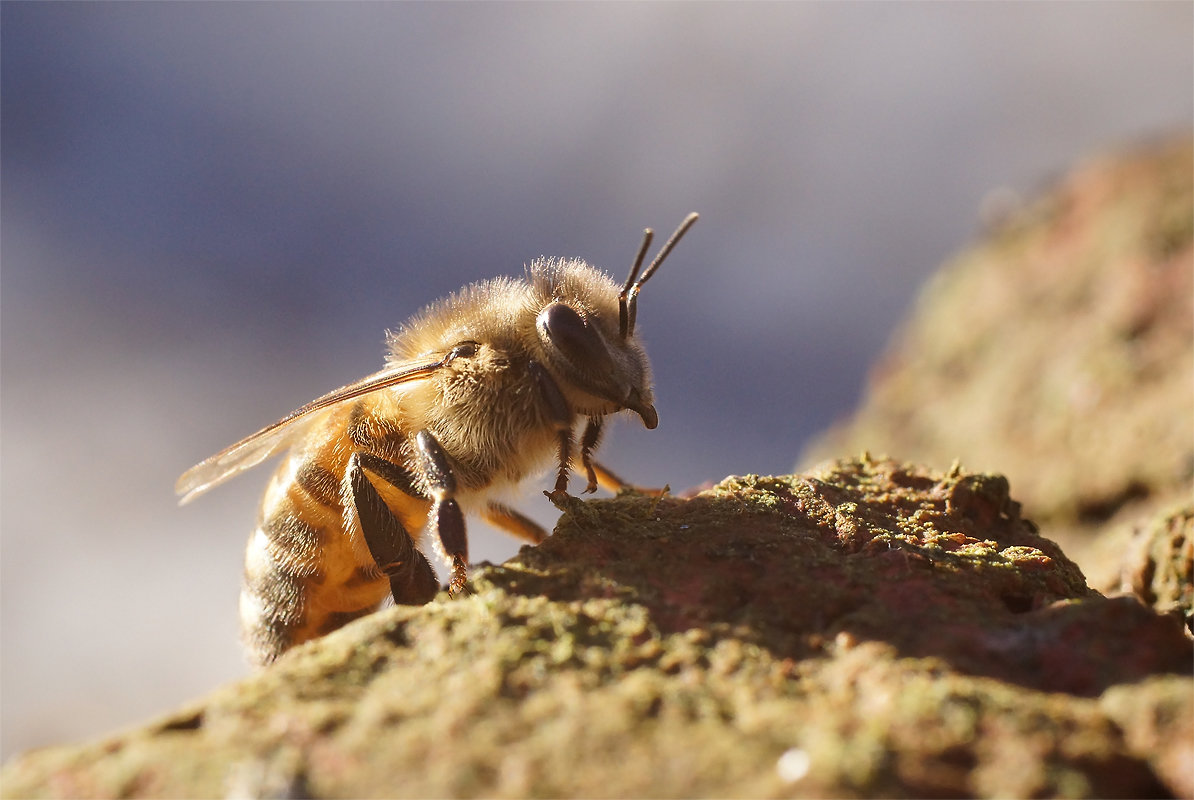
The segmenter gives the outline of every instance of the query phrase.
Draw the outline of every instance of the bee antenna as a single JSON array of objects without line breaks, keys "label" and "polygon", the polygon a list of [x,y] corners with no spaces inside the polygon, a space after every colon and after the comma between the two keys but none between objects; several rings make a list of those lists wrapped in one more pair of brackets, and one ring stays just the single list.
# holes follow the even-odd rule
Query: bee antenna
[{"label": "bee antenna", "polygon": [[654,235],[652,229],[648,228],[643,231],[643,239],[628,276],[619,295],[619,310],[620,338],[626,339],[632,329],[629,321],[628,296],[638,275],[647,250],[651,243]]},{"label": "bee antenna", "polygon": [[683,236],[699,217],[698,213],[692,212],[684,219],[639,278],[638,271],[653,235],[650,229],[644,231],[644,240],[630,274],[619,296],[620,318],[620,335],[624,339],[633,333],[635,324],[637,304],[637,294],[658,268]]}]

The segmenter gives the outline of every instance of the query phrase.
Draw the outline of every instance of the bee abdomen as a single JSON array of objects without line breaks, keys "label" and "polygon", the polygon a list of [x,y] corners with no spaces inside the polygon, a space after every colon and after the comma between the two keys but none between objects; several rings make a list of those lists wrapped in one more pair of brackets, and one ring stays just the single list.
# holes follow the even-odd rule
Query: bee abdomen
[{"label": "bee abdomen", "polygon": [[303,631],[307,628],[310,600],[325,577],[319,565],[319,530],[288,514],[275,514],[264,518],[250,537],[246,550],[244,577],[239,606],[243,639],[251,659],[258,664],[269,663],[287,649],[304,640]]},{"label": "bee abdomen", "polygon": [[294,481],[297,488],[301,489],[308,499],[318,505],[338,512],[342,507],[341,482],[335,473],[313,460],[302,464],[295,472]]},{"label": "bee abdomen", "polygon": [[[270,663],[285,650],[299,642],[298,631],[306,624],[306,588],[297,576],[289,575],[272,562],[254,568],[246,567],[239,603],[242,639],[250,659],[256,666]],[[254,553],[254,543],[251,539],[246,562],[263,561],[261,552]]]},{"label": "bee abdomen", "polygon": [[250,659],[260,666],[271,662],[287,649],[322,635],[358,617],[374,611],[387,592],[387,582],[372,564],[360,564],[348,538],[343,534],[340,514],[332,507],[342,502],[328,490],[334,481],[334,473],[312,462],[293,469],[284,463],[267,491],[259,523],[248,541],[240,603],[241,634]]}]

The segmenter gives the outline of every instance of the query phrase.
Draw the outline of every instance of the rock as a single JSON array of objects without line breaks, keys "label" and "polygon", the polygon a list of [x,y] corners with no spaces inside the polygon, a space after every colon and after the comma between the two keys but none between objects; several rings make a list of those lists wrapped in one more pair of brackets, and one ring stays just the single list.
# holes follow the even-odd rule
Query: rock
[{"label": "rock", "polygon": [[1132,593],[1146,603],[1161,611],[1178,613],[1184,618],[1188,629],[1194,630],[1194,505],[1180,504],[1168,512],[1161,514],[1150,524],[1138,530],[1124,561],[1121,589]]},{"label": "rock", "polygon": [[864,456],[791,477],[737,477],[688,498],[624,495],[611,500],[565,500],[555,535],[503,565],[478,568],[466,596],[379,612],[285,655],[273,667],[158,721],[93,744],[32,752],[7,765],[0,776],[5,797],[658,796],[1168,796],[1190,792],[1192,651],[1179,619],[1157,613],[1131,597],[1107,598],[1088,588],[1078,567],[1021,515],[1004,477],[953,470],[944,473]]},{"label": "rock", "polygon": [[1124,553],[1135,530],[1148,527],[1176,501],[1190,502],[1194,471],[1194,169],[1194,143],[1184,137],[1093,161],[1067,177],[1051,192],[1008,217],[977,246],[952,261],[925,289],[910,319],[875,369],[860,410],[808,449],[803,464],[865,449],[943,469],[959,458],[967,467],[1007,474],[1029,514],[1080,564],[1097,589],[1118,589]]}]

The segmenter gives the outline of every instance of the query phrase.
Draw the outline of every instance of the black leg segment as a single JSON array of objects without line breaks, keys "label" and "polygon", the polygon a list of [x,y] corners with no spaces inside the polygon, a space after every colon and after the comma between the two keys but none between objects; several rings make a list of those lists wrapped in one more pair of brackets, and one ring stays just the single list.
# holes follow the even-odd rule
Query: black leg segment
[{"label": "black leg segment", "polygon": [[566,493],[572,445],[572,426],[573,414],[561,390],[547,370],[535,361],[530,361],[529,368],[536,380],[537,386],[547,406],[551,420],[556,428],[558,439],[558,455],[559,463],[554,492]]},{"label": "black leg segment", "polygon": [[427,430],[416,433],[416,446],[421,469],[427,482],[433,505],[429,513],[429,522],[437,535],[452,565],[452,576],[449,589],[453,594],[463,590],[467,577],[468,544],[464,516],[455,498],[456,482],[446,455],[435,438]]},{"label": "black leg segment", "polygon": [[595,493],[599,483],[592,458],[592,453],[599,444],[602,432],[602,419],[598,417],[589,417],[581,438],[581,459],[587,480],[587,486],[583,493]]},{"label": "black leg segment", "polygon": [[427,559],[414,546],[412,539],[399,520],[395,517],[365,474],[360,462],[360,454],[354,454],[349,463],[349,474],[354,503],[364,539],[376,564],[389,579],[392,595],[396,603],[406,605],[421,605],[430,601],[439,590],[439,583]]}]

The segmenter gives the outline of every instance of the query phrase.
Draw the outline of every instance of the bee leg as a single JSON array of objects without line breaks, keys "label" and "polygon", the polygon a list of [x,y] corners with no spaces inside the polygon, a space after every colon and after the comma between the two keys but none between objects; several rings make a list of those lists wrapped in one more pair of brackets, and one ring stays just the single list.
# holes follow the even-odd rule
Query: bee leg
[{"label": "bee leg", "polygon": [[430,601],[439,589],[439,584],[433,570],[424,555],[416,549],[409,534],[390,510],[366,475],[361,465],[361,454],[355,452],[349,461],[349,474],[353,499],[364,540],[378,568],[389,578],[391,590],[395,603],[406,605],[422,605]]},{"label": "bee leg", "polygon": [[661,489],[641,487],[628,482],[595,460],[591,460],[590,465],[597,482],[601,487],[616,493],[627,491],[654,497],[662,497],[670,490],[666,487]]},{"label": "bee leg", "polygon": [[535,361],[531,361],[528,367],[535,378],[540,393],[546,404],[550,418],[557,431],[558,441],[558,468],[556,482],[552,492],[545,492],[549,498],[554,494],[567,494],[568,477],[572,446],[572,424],[573,414],[561,390],[549,373]]},{"label": "bee leg", "polygon": [[602,432],[602,419],[598,417],[590,417],[583,431],[581,439],[581,459],[587,479],[586,494],[594,493],[599,485],[599,481],[592,458],[592,452],[598,446]]},{"label": "bee leg", "polygon": [[482,517],[491,524],[500,528],[518,538],[533,544],[540,544],[548,535],[546,530],[535,522],[517,511],[501,503],[491,502],[482,513]]},{"label": "bee leg", "polygon": [[452,576],[448,590],[455,595],[464,588],[467,577],[467,536],[463,514],[455,497],[456,483],[446,456],[436,439],[427,430],[416,433],[416,446],[420,467],[431,493],[432,507],[429,513],[429,520],[451,562]]}]

